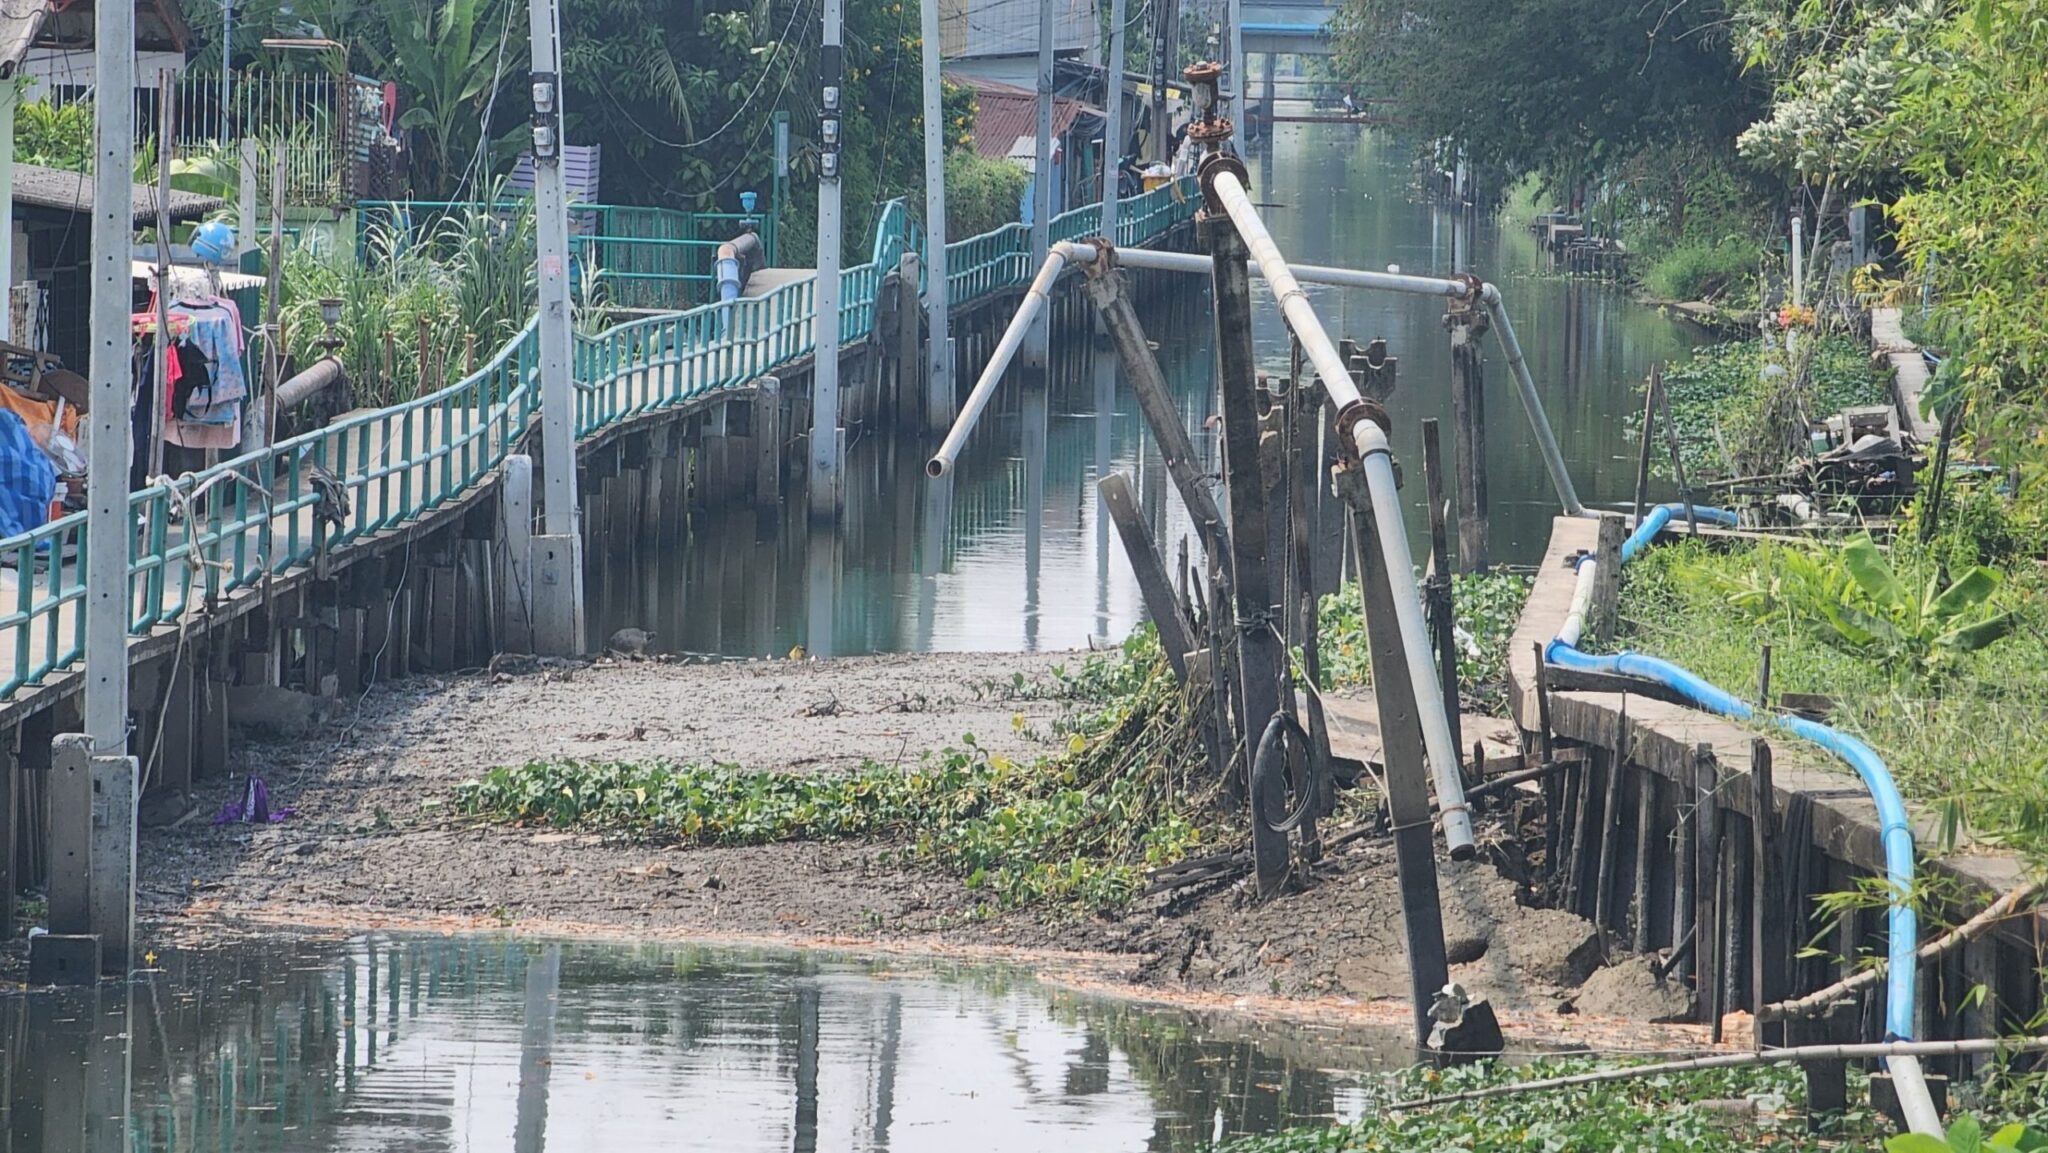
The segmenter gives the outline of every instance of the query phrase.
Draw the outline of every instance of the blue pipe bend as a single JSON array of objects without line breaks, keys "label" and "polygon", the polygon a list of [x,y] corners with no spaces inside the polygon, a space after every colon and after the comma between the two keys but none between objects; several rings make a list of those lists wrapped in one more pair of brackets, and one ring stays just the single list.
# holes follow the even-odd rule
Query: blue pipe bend
[{"label": "blue pipe bend", "polygon": [[[1792,715],[1770,714],[1763,719],[1773,726],[1822,747],[1849,764],[1869,789],[1878,811],[1888,881],[1893,888],[1887,923],[1888,953],[1886,1026],[1889,1039],[1911,1040],[1915,1032],[1918,934],[1916,913],[1906,901],[1915,875],[1914,845],[1904,802],[1886,763],[1865,743],[1832,727]],[[1741,722],[1757,719],[1755,707],[1672,662],[1628,651],[1608,656],[1590,656],[1556,638],[1545,647],[1546,662],[1570,670],[1626,676],[1650,681],[1673,689],[1697,707]],[[1663,505],[1651,511],[1623,546],[1622,559],[1627,562],[1661,531],[1683,506]],[[1724,525],[1737,523],[1733,512],[1697,507],[1693,511],[1700,520]]]}]

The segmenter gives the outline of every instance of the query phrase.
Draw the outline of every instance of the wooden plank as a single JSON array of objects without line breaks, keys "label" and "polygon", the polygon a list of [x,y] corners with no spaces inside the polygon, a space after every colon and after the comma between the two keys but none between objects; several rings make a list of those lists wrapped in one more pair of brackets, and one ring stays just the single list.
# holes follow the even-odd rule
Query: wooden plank
[{"label": "wooden plank", "polygon": [[[1332,757],[1377,767],[1384,767],[1377,698],[1370,696],[1343,696],[1325,693],[1322,699],[1329,726]],[[1519,735],[1511,721],[1481,714],[1467,714],[1461,716],[1461,725],[1467,737],[1481,741],[1490,764],[1500,761],[1521,762]]]},{"label": "wooden plank", "polygon": [[1177,679],[1187,681],[1187,655],[1196,648],[1189,636],[1166,571],[1139,510],[1129,477],[1122,473],[1111,473],[1100,480],[1098,487],[1105,506],[1116,527],[1126,555],[1136,577],[1149,616],[1158,631],[1161,645]]},{"label": "wooden plank", "polygon": [[438,564],[428,568],[429,622],[429,653],[433,668],[439,672],[457,668],[457,648],[458,624],[455,567],[450,564]]}]

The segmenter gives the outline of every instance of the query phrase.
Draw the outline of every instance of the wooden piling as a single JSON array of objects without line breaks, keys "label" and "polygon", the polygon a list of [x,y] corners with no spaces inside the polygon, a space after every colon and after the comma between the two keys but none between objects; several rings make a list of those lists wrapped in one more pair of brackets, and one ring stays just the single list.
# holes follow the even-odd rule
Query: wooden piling
[{"label": "wooden piling", "polygon": [[1676,426],[1670,411],[1668,396],[1661,383],[1661,371],[1653,370],[1651,385],[1652,392],[1658,406],[1674,477],[1679,489],[1690,532],[1697,536],[1698,524],[1691,487],[1688,482]]},{"label": "wooden piling", "polygon": [[1694,920],[1697,942],[1693,955],[1697,978],[1695,986],[1699,1010],[1711,1028],[1714,1040],[1718,1044],[1722,1025],[1717,1011],[1721,997],[1723,942],[1721,938],[1722,827],[1719,794],[1719,767],[1710,745],[1700,744],[1694,750],[1695,785],[1698,804],[1695,821]]},{"label": "wooden piling", "polygon": [[1456,434],[1458,517],[1460,571],[1481,572],[1489,567],[1488,485],[1487,474],[1483,371],[1478,341],[1488,327],[1485,313],[1468,302],[1454,301],[1445,315],[1445,323],[1450,334],[1453,412]]},{"label": "wooden piling", "polygon": [[1758,737],[1751,744],[1750,782],[1752,790],[1751,842],[1752,846],[1750,909],[1749,996],[1751,1013],[1758,1014],[1753,1042],[1760,1049],[1765,1042],[1765,1027],[1758,1010],[1786,995],[1792,955],[1783,945],[1790,930],[1784,900],[1785,878],[1778,866],[1772,752],[1768,742]]},{"label": "wooden piling", "polygon": [[1379,709],[1389,816],[1393,828],[1418,1046],[1431,1034],[1433,997],[1449,979],[1443,933],[1425,760],[1419,712],[1393,618],[1392,598],[1383,556],[1373,527],[1362,475],[1349,468],[1338,475],[1351,508],[1375,696]]},{"label": "wooden piling", "polygon": [[1640,441],[1634,492],[1634,510],[1633,524],[1640,525],[1648,510],[1647,496],[1655,428],[1658,383],[1662,369],[1653,365],[1650,383],[1646,386],[1640,431]]},{"label": "wooden piling", "polygon": [[1617,927],[1611,915],[1612,890],[1622,824],[1620,819],[1622,783],[1628,759],[1631,734],[1627,713],[1627,698],[1624,694],[1618,719],[1614,753],[1608,760],[1604,794],[1598,826],[1600,839],[1594,903],[1594,922],[1604,936]]},{"label": "wooden piling", "polygon": [[1655,804],[1658,776],[1649,770],[1632,773],[1638,785],[1638,804],[1635,840],[1634,882],[1630,910],[1633,950],[1639,954],[1647,954],[1651,949],[1650,892],[1652,856],[1650,852],[1656,818]]},{"label": "wooden piling", "polygon": [[1455,638],[1455,607],[1449,555],[1448,532],[1438,420],[1426,417],[1422,422],[1424,468],[1431,538],[1430,567],[1424,583],[1425,608],[1436,651],[1441,691],[1451,730],[1453,747],[1463,748],[1458,651]]},{"label": "wooden piling", "polygon": [[1171,588],[1166,570],[1139,512],[1135,494],[1128,476],[1122,473],[1111,473],[1098,481],[1099,490],[1120,537],[1126,555],[1136,576],[1148,614],[1158,631],[1162,648],[1177,678],[1185,682],[1187,675],[1186,655],[1194,649]]},{"label": "wooden piling", "polygon": [[1616,630],[1621,569],[1621,550],[1628,531],[1622,517],[1614,513],[1601,513],[1596,546],[1592,596],[1587,631],[1594,644],[1602,645],[1611,640]]},{"label": "wooden piling", "polygon": [[1259,790],[1250,778],[1251,751],[1278,708],[1286,657],[1279,633],[1261,623],[1269,622],[1274,598],[1267,571],[1268,509],[1261,461],[1247,245],[1226,216],[1204,219],[1212,260],[1212,297],[1215,314],[1229,509],[1241,731],[1246,750],[1247,792],[1253,807],[1253,847],[1258,890],[1263,897],[1277,891],[1289,868],[1286,834],[1270,829],[1258,814],[1279,815],[1285,803],[1284,784],[1276,778]]},{"label": "wooden piling", "polygon": [[752,436],[754,460],[753,497],[756,508],[771,509],[780,506],[782,498],[782,460],[783,444],[781,410],[781,383],[777,377],[769,375],[756,379],[754,391],[752,419]]}]

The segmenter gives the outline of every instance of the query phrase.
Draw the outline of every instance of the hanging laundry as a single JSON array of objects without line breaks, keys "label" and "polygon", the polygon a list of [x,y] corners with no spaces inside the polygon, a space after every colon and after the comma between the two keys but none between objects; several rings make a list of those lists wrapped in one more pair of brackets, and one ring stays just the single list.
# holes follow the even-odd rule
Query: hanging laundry
[{"label": "hanging laundry", "polygon": [[55,467],[41,447],[37,445],[22,417],[9,410],[0,410],[0,537],[9,537],[28,532],[46,523],[55,494],[57,479]]}]

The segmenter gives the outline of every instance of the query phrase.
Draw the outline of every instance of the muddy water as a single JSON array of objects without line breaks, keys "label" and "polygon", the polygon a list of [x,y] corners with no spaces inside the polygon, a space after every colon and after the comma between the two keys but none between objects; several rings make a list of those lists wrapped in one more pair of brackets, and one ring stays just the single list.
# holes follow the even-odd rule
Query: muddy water
[{"label": "muddy water", "polygon": [[[813,537],[799,516],[762,522],[750,511],[672,519],[592,573],[590,620],[596,639],[626,625],[654,629],[661,648],[746,655],[781,654],[803,641],[815,652],[1075,649],[1094,637],[1121,638],[1142,613],[1139,592],[1096,498],[1095,479],[1111,470],[1133,472],[1156,538],[1174,549],[1188,527],[1111,355],[1083,328],[1056,335],[1051,386],[1032,396],[1019,373],[1005,382],[949,484],[928,483],[918,469],[931,444],[913,436],[865,438],[849,447],[847,508],[840,532]],[[1255,195],[1282,250],[1300,261],[1440,274],[1469,270],[1500,284],[1582,499],[1617,506],[1632,496],[1633,449],[1623,432],[1635,388],[1654,362],[1684,357],[1693,339],[1680,325],[1596,283],[1541,276],[1544,257],[1526,229],[1485,220],[1465,239],[1457,217],[1416,197],[1409,144],[1349,125],[1284,125],[1251,159]],[[1383,337],[1399,361],[1394,448],[1416,481],[1407,490],[1411,534],[1422,544],[1421,420],[1439,417],[1450,454],[1449,356],[1441,301],[1311,286],[1316,306],[1332,333],[1365,341]],[[1514,564],[1539,560],[1557,505],[1496,343],[1488,340],[1486,390],[1493,557]],[[1145,319],[1186,418],[1213,469],[1216,432],[1203,426],[1215,408],[1206,280],[1190,277]],[[1285,367],[1285,332],[1261,282],[1254,282],[1261,363]]]},{"label": "muddy water", "polygon": [[130,985],[0,998],[7,1148],[72,1151],[439,1150],[792,1150],[1183,1150],[1217,1137],[1355,1117],[1377,1095],[1370,1071],[1336,1077],[1325,1069],[1372,1070],[1400,1061],[1400,1041],[1111,1002],[1047,989],[1015,970],[688,946],[518,942],[507,937],[369,937],[321,941],[288,939],[170,953]]}]

